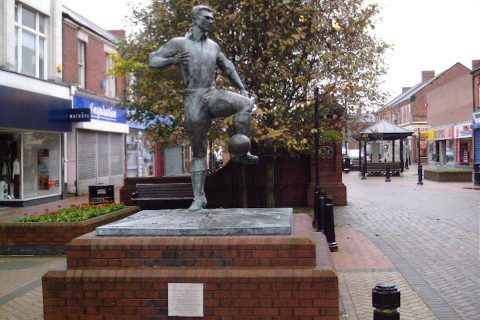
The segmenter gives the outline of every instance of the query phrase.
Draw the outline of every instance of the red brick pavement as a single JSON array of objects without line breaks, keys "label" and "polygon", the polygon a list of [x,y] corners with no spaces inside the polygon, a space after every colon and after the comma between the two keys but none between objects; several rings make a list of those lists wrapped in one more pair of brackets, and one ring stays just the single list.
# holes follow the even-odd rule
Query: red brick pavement
[{"label": "red brick pavement", "polygon": [[391,262],[376,245],[371,242],[366,236],[359,232],[350,228],[344,227],[336,228],[336,239],[340,249],[338,252],[332,254],[332,258],[336,269],[340,271],[348,269],[377,269],[375,270],[391,269],[395,267]]}]

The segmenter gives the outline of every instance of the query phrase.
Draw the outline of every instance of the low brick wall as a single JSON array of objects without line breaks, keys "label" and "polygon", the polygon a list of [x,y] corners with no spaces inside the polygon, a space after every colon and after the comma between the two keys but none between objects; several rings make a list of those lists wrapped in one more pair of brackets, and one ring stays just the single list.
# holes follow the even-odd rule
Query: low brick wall
[{"label": "low brick wall", "polygon": [[93,232],[77,238],[68,245],[67,270],[49,272],[42,277],[44,314],[44,320],[75,319],[166,319],[181,319],[177,317],[168,317],[168,283],[203,283],[203,300],[204,320],[234,319],[279,320],[305,319],[318,320],[337,320],[339,316],[339,302],[338,279],[331,260],[326,240],[323,234],[313,232],[310,218],[305,215],[294,215],[294,227],[291,235],[191,237],[166,236],[162,237],[118,237],[96,236]]},{"label": "low brick wall", "polygon": [[139,211],[139,207],[132,206],[104,215],[80,222],[62,223],[36,223],[32,222],[16,223],[0,223],[0,254],[45,254],[64,253],[66,250],[66,245],[75,238],[92,231],[97,227],[121,219]]},{"label": "low brick wall", "polygon": [[424,170],[424,178],[428,180],[431,180],[443,182],[472,182],[472,172],[468,171],[458,171],[454,172],[442,171]]},{"label": "low brick wall", "polygon": [[203,283],[204,320],[234,319],[281,320],[303,319],[339,320],[339,305],[337,275],[331,270],[292,268],[266,269],[235,269],[231,270],[218,268],[202,269],[163,268],[137,269],[133,268],[104,270],[86,269],[48,272],[43,279],[44,320],[63,319],[123,319],[128,320],[155,319],[182,319],[178,317],[168,317],[168,283]]}]

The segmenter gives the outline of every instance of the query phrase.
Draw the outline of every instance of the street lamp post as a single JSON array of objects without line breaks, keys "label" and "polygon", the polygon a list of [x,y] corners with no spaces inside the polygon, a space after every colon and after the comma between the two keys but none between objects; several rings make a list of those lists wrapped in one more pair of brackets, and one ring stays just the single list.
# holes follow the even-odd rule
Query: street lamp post
[{"label": "street lamp post", "polygon": [[338,251],[338,245],[335,239],[334,221],[333,202],[332,198],[328,196],[321,190],[320,183],[320,150],[319,131],[320,127],[319,120],[319,90],[317,86],[314,90],[315,106],[315,155],[316,183],[314,197],[314,213],[313,226],[317,232],[319,231],[325,234],[329,249],[332,252]]},{"label": "street lamp post", "polygon": [[418,163],[418,180],[417,185],[423,185],[423,169],[421,164],[420,149],[420,128],[418,128],[418,138],[417,145]]},{"label": "street lamp post", "polygon": [[314,105],[315,115],[314,113],[315,119],[315,182],[316,180],[314,195],[314,214],[313,225],[316,230],[324,233],[325,222],[324,211],[324,204],[325,196],[320,186],[320,166],[319,151],[320,147],[319,136],[319,89],[317,86],[314,90],[314,97],[315,101]]}]

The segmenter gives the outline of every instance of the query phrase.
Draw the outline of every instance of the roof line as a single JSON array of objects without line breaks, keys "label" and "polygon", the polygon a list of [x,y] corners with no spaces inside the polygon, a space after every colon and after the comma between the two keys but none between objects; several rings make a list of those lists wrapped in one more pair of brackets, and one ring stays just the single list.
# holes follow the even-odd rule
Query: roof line
[{"label": "roof line", "polygon": [[408,90],[406,92],[402,93],[390,101],[385,107],[380,109],[380,110],[392,107],[409,99],[415,94],[433,82],[438,79],[455,66],[460,65],[469,70],[471,70],[460,62],[457,62],[442,72],[430,79],[419,83],[415,85]]},{"label": "roof line", "polygon": [[62,14],[68,17],[72,20],[79,24],[95,33],[105,39],[113,43],[118,42],[118,37],[102,28],[88,19],[62,4]]}]

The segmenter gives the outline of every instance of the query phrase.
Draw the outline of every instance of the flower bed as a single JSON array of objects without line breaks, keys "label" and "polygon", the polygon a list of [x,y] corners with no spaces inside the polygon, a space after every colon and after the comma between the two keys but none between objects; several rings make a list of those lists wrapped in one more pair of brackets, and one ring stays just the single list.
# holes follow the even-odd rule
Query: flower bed
[{"label": "flower bed", "polygon": [[38,214],[20,219],[16,222],[77,222],[87,220],[91,218],[99,216],[115,211],[122,209],[126,207],[124,204],[111,203],[99,204],[90,204],[86,204],[78,205],[73,205],[69,208],[63,208],[59,207],[59,209],[54,211],[48,211],[48,209],[42,214]]},{"label": "flower bed", "polygon": [[456,168],[434,168],[432,169],[424,170],[424,179],[442,182],[472,182],[472,171],[466,169]]},{"label": "flower bed", "polygon": [[[26,222],[0,223],[0,254],[41,254],[64,253],[67,245],[71,240],[84,234],[94,231],[96,227],[121,219],[139,211],[141,209],[136,206],[130,206],[97,216],[83,221],[61,222]],[[39,215],[47,219],[53,215],[46,212]],[[52,216],[63,216],[59,213]]]}]

